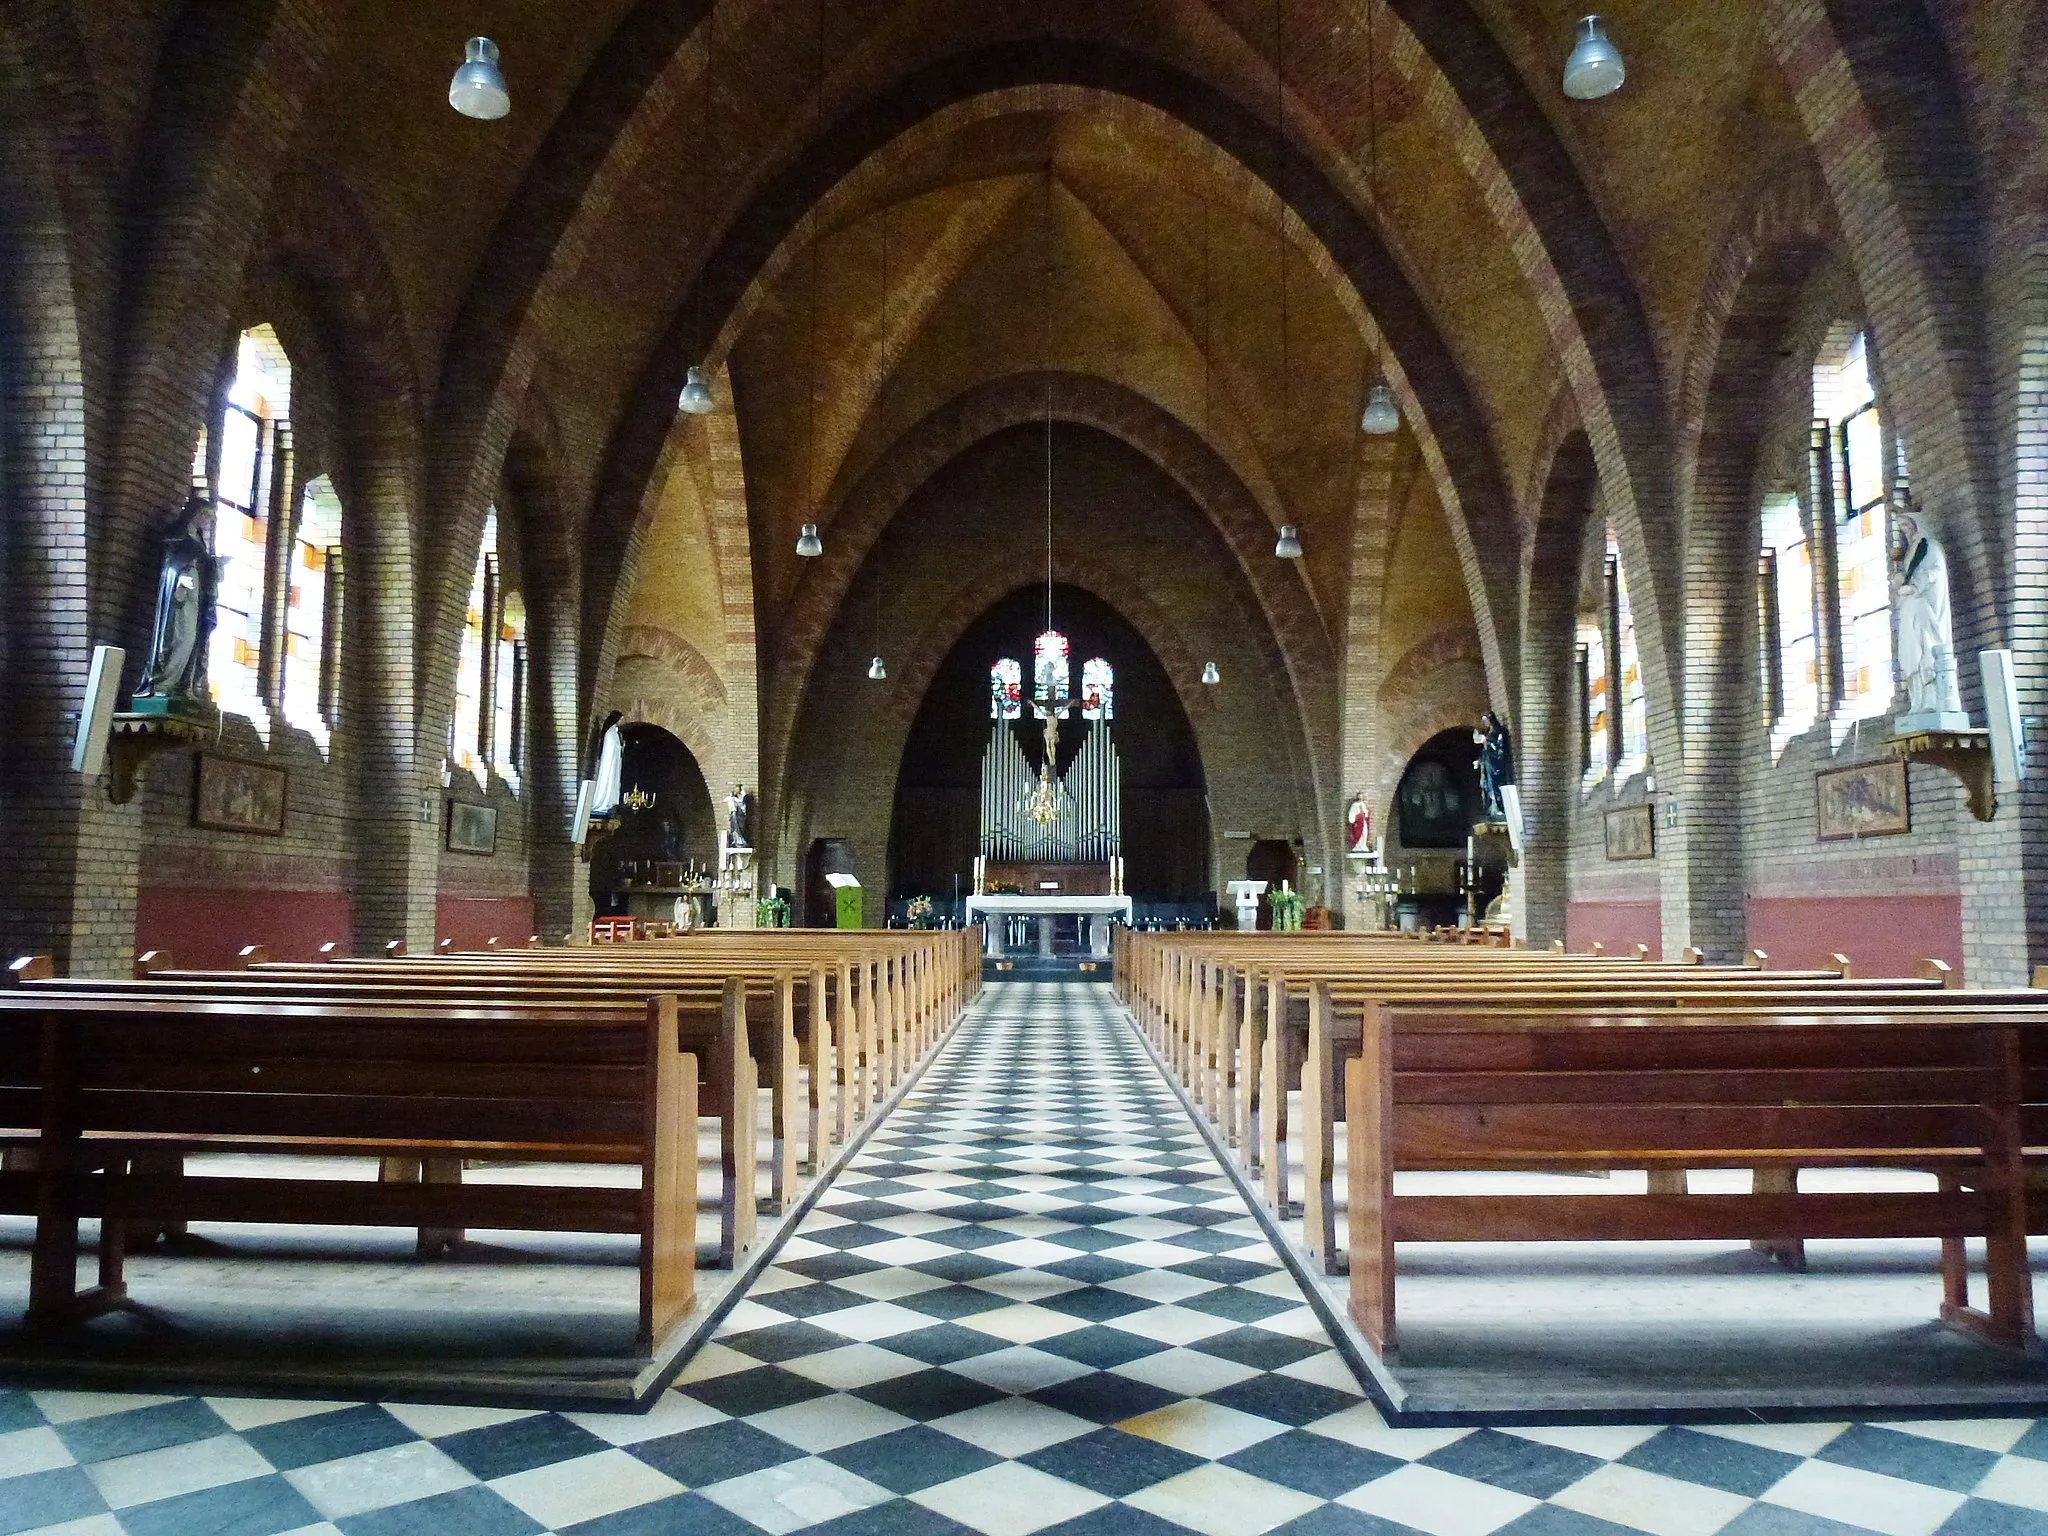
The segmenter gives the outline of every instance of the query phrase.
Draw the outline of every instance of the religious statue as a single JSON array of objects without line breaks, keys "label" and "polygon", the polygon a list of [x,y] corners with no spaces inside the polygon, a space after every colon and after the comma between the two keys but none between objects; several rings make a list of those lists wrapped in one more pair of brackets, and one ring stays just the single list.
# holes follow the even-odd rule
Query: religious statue
[{"label": "religious statue", "polygon": [[1346,810],[1346,849],[1349,854],[1362,857],[1370,854],[1372,849],[1371,814],[1362,795],[1354,794]]},{"label": "religious statue", "polygon": [[166,700],[169,704],[205,702],[208,693],[206,675],[210,636],[214,626],[220,561],[213,553],[209,541],[213,504],[202,491],[195,489],[162,536],[151,648],[135,697]]},{"label": "religious statue", "polygon": [[1897,625],[1897,665],[1907,694],[1908,714],[1895,720],[1895,730],[1967,728],[1959,693],[1953,648],[1949,585],[1945,554],[1939,541],[1922,530],[1919,504],[1908,497],[1895,521],[1892,553],[1896,585],[1894,602]]},{"label": "religious statue", "polygon": [[1508,727],[1490,710],[1483,715],[1481,725],[1473,731],[1473,740],[1481,751],[1475,763],[1480,775],[1483,821],[1499,823],[1507,819],[1501,789],[1515,782],[1512,742]]},{"label": "religious statue", "polygon": [[606,815],[619,806],[622,796],[623,741],[621,728],[622,713],[614,711],[607,717],[602,732],[590,806],[592,816]]},{"label": "religious statue", "polygon": [[751,849],[748,824],[750,801],[742,783],[735,783],[731,793],[725,799],[727,819],[725,846],[727,852]]}]

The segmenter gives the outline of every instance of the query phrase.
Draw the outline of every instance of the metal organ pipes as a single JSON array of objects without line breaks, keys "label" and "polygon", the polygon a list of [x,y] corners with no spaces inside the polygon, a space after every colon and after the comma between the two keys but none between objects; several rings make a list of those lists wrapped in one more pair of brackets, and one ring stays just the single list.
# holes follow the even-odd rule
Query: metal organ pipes
[{"label": "metal organ pipes", "polygon": [[1026,861],[1062,863],[1107,861],[1121,856],[1121,763],[1106,719],[1086,721],[1082,746],[1059,783],[1061,799],[1058,813],[1050,827],[1032,825],[1021,809],[1037,778],[1010,723],[1000,718],[993,721],[982,767],[979,853],[997,862]]}]

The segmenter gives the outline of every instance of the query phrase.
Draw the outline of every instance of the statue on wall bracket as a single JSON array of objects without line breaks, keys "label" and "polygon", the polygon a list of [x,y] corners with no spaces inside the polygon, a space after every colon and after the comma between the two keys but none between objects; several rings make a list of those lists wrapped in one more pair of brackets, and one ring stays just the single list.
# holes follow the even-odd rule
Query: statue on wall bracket
[{"label": "statue on wall bracket", "polygon": [[725,835],[723,840],[724,852],[728,858],[741,853],[751,853],[752,847],[749,829],[750,799],[742,783],[735,783],[730,794],[725,799],[727,816]]},{"label": "statue on wall bracket", "polygon": [[1505,824],[1508,819],[1501,790],[1515,783],[1512,739],[1506,724],[1490,709],[1483,715],[1481,724],[1473,730],[1473,739],[1480,752],[1475,764],[1480,776],[1482,823]]},{"label": "statue on wall bracket", "polygon": [[150,652],[129,708],[139,714],[189,713],[210,710],[207,670],[210,637],[215,624],[220,560],[214,554],[209,540],[213,519],[213,503],[203,490],[195,489],[165,530],[160,543],[160,559]]},{"label": "statue on wall bracket", "polygon": [[1921,731],[1967,729],[1971,723],[1961,704],[1954,653],[1949,581],[1945,553],[1939,540],[1926,531],[1919,502],[1906,495],[1894,503],[1892,542],[1897,669],[1906,693],[1908,713],[1893,718],[1893,731],[1901,736]]}]

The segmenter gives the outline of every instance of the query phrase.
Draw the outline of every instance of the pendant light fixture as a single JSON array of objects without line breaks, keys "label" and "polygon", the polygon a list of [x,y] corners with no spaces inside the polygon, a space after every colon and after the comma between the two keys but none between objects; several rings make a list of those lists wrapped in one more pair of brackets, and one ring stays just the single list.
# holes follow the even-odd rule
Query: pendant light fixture
[{"label": "pendant light fixture", "polygon": [[[1368,172],[1375,211],[1380,209],[1377,168],[1377,94],[1376,41],[1378,6],[1376,1],[1367,11],[1368,99]],[[1360,423],[1363,433],[1374,436],[1391,435],[1399,430],[1401,418],[1388,386],[1382,381],[1370,385]]]},{"label": "pendant light fixture", "polygon": [[1213,661],[1207,661],[1203,667],[1200,680],[1205,685],[1214,686],[1220,683],[1220,674],[1217,664]]},{"label": "pendant light fixture", "polygon": [[[1282,454],[1291,459],[1294,447],[1291,400],[1291,359],[1287,235],[1287,221],[1290,208],[1286,194],[1287,146],[1284,75],[1284,0],[1274,0],[1274,70],[1277,135],[1275,152],[1277,157],[1273,182],[1279,209],[1275,230],[1275,245],[1279,271],[1280,332],[1282,364]],[[1304,551],[1296,527],[1290,523],[1282,525],[1275,547],[1276,558],[1299,561]]]},{"label": "pendant light fixture", "polygon": [[875,576],[875,595],[874,628],[875,653],[867,670],[868,680],[880,682],[888,679],[884,659],[880,652],[882,628],[882,597],[883,569],[880,553],[878,549],[873,555],[876,563]]},{"label": "pendant light fixture", "polygon": [[[886,423],[891,374],[890,327],[890,206],[885,200],[881,210],[880,274],[877,316],[880,329],[879,377],[877,387],[877,416]],[[875,587],[874,638],[875,653],[866,672],[870,681],[881,682],[887,679],[886,665],[881,653],[883,568],[881,552],[878,548],[871,553],[876,564]]]},{"label": "pendant light fixture", "polygon": [[1386,383],[1375,383],[1370,388],[1361,420],[1362,430],[1369,435],[1386,436],[1399,430],[1401,419]]},{"label": "pendant light fixture", "polygon": [[715,410],[715,399],[708,385],[701,365],[691,365],[688,370],[686,381],[678,400],[678,409],[685,414],[705,416]]},{"label": "pendant light fixture", "polygon": [[1606,34],[1601,18],[1590,14],[1578,23],[1576,41],[1565,65],[1562,86],[1565,95],[1573,100],[1588,101],[1603,98],[1619,90],[1627,77],[1621,54]]},{"label": "pendant light fixture", "polygon": [[[809,248],[807,321],[808,383],[806,397],[807,438],[806,461],[806,499],[814,506],[817,501],[817,434],[818,357],[817,352],[819,231],[813,230]],[[813,101],[814,142],[820,141],[824,60],[824,0],[816,0],[816,52]],[[796,548],[799,556],[812,559],[822,555],[823,547],[816,522],[803,523]]]},{"label": "pendant light fixture", "polygon": [[510,107],[509,92],[499,64],[499,49],[489,37],[478,36],[468,40],[464,60],[452,77],[448,94],[449,103],[458,113],[476,120],[493,121],[506,117]]},{"label": "pendant light fixture", "polygon": [[[699,182],[697,204],[702,208],[708,201],[705,184],[710,173],[704,168],[715,162],[712,141],[712,112],[716,75],[716,4],[714,0],[706,11],[706,64],[703,84],[700,90],[700,152],[696,158]],[[717,405],[705,375],[704,366],[700,363],[691,365],[678,399],[678,410],[685,414],[701,416],[711,413]],[[704,280],[708,273],[708,249],[695,286],[695,327],[698,348],[704,346]]]},{"label": "pendant light fixture", "polygon": [[[1041,369],[1044,375],[1045,523],[1045,632],[1053,631],[1053,518],[1054,496],[1053,379],[1051,344],[1051,322],[1053,279],[1053,212],[1052,151],[1049,146],[1043,174],[1043,197],[1041,227],[1041,262],[1040,339]],[[1049,741],[1046,766],[1049,773],[1052,765],[1052,749]]]}]

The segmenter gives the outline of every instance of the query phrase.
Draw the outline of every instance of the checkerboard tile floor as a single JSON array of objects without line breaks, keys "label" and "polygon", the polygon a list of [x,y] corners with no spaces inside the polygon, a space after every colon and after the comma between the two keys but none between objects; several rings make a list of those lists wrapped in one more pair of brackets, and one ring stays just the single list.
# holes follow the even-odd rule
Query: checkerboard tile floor
[{"label": "checkerboard tile floor", "polygon": [[498,1536],[772,1532],[1108,1536],[1180,1533],[1399,1536],[1716,1536],[2048,1536],[2048,1421],[1389,1430],[1370,1406],[1104,987],[1012,984],[992,986],[922,1082],[876,1134],[651,1415],[586,1415],[426,1406],[0,1390],[0,1533],[160,1536]]}]

